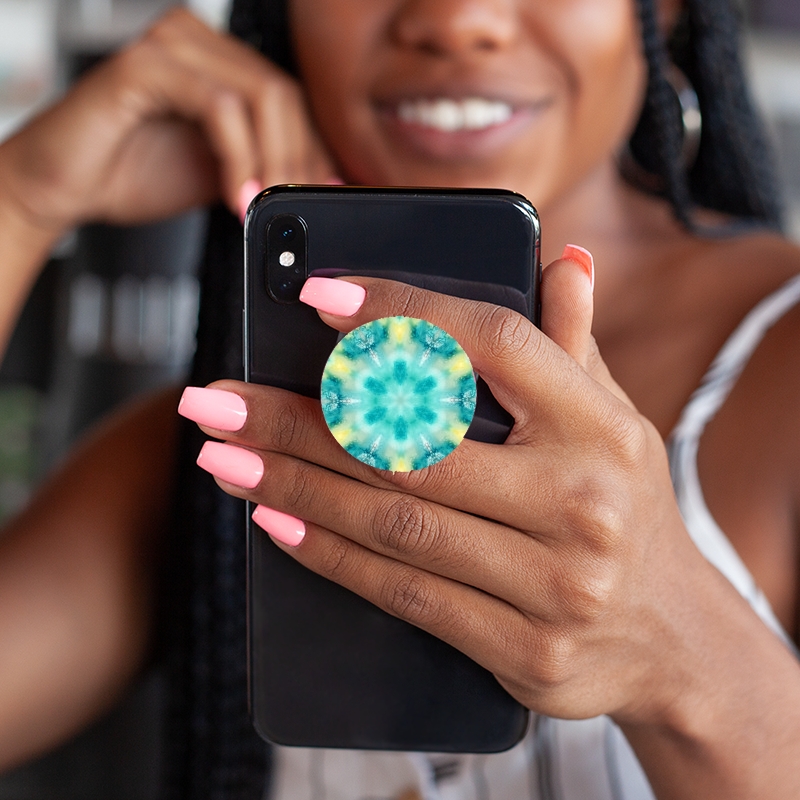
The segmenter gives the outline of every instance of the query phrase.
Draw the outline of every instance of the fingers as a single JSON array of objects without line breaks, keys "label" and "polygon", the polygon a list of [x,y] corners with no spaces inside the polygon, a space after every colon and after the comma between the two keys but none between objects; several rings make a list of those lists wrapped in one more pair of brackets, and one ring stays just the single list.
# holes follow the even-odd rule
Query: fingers
[{"label": "fingers", "polygon": [[155,27],[154,35],[164,42],[175,60],[185,68],[206,79],[210,76],[213,81],[235,95],[246,109],[253,142],[253,164],[249,174],[238,174],[233,191],[238,190],[247,179],[255,179],[264,187],[284,182],[324,182],[333,175],[333,168],[311,123],[302,91],[298,83],[251,48],[232,36],[218,34],[185,10],[178,9],[165,17],[163,25]]},{"label": "fingers", "polygon": [[[582,413],[591,410],[592,404],[587,402],[587,394],[596,391],[596,386],[574,360],[523,316],[503,306],[466,300],[423,290],[407,284],[377,279],[357,278],[336,279],[314,278],[317,289],[308,297],[305,288],[300,298],[320,310],[323,320],[338,330],[346,332],[374,319],[398,315],[421,318],[441,327],[457,340],[469,356],[473,367],[489,385],[498,401],[514,417],[516,424],[510,441],[514,441],[531,426],[536,429],[546,422],[555,427],[574,421],[578,405]],[[350,316],[342,316],[341,285],[356,285],[366,290],[366,297]],[[336,302],[331,305],[329,294]]]},{"label": "fingers", "polygon": [[[258,451],[280,453],[343,475],[374,488],[403,493],[532,534],[545,543],[573,535],[590,537],[605,529],[608,513],[601,500],[609,490],[614,495],[618,490],[615,475],[608,470],[590,481],[573,465],[594,458],[608,462],[609,442],[599,434],[591,442],[580,441],[576,445],[565,439],[541,440],[533,447],[526,445],[494,445],[465,440],[448,456],[431,467],[407,473],[392,473],[374,469],[352,457],[335,441],[325,424],[317,401],[278,389],[223,380],[205,389],[190,387],[185,391],[179,410],[181,414],[199,423],[209,435]],[[279,507],[283,510],[302,516],[305,510]]]},{"label": "fingers", "polygon": [[[278,389],[230,381],[220,381],[207,388],[187,387],[178,410],[182,415],[199,423],[208,434],[248,448],[282,453],[323,467],[377,488],[408,491],[423,499],[515,526],[522,526],[533,519],[530,499],[536,492],[551,495],[559,478],[551,468],[537,473],[518,448],[503,447],[465,440],[446,458],[429,468],[409,473],[392,473],[376,470],[349,455],[335,440],[325,424],[318,401]],[[514,476],[524,470],[524,487],[508,478],[512,467]],[[548,534],[554,520],[543,520],[542,532]]]},{"label": "fingers", "polygon": [[[280,182],[324,182],[334,173],[312,125],[298,83],[240,41],[210,29],[184,9],[174,9],[153,25],[146,35],[92,73],[66,98],[72,120],[78,107],[83,108],[84,126],[71,125],[77,142],[85,142],[89,128],[93,145],[84,162],[104,162],[93,169],[64,167],[72,172],[70,198],[74,204],[74,186],[93,174],[95,188],[85,189],[89,204],[85,217],[137,217],[128,208],[132,205],[164,208],[163,196],[182,200],[199,189],[194,205],[209,201],[208,192],[218,192],[233,212],[239,214],[244,186],[252,194],[268,185]],[[197,143],[187,125],[202,133],[208,157],[198,152],[186,157],[187,144],[195,151]],[[175,175],[177,163],[186,173]],[[195,171],[214,175],[194,176]],[[139,215],[147,219],[148,210]]]},{"label": "fingers", "polygon": [[522,613],[506,602],[468,585],[420,570],[373,551],[322,527],[313,526],[298,548],[280,546],[304,566],[354,592],[388,613],[426,631],[456,648],[504,680],[523,668],[524,654],[536,653],[538,648],[532,641],[532,629]]},{"label": "fingers", "polygon": [[[546,589],[551,582],[547,574],[551,558],[545,546],[526,533],[390,488],[378,488],[307,462],[278,453],[260,452],[211,442],[204,447],[198,463],[218,478],[227,492],[340,534],[372,551],[431,573],[469,584],[523,608],[553,612]],[[532,577],[538,589],[532,591],[529,584]],[[220,457],[215,453],[221,448],[228,451]]]},{"label": "fingers", "polygon": [[124,87],[129,85],[127,73],[135,70],[140,87],[138,101],[141,118],[157,115],[175,114],[200,125],[219,166],[221,192],[228,206],[236,210],[240,188],[258,169],[258,149],[246,99],[234,89],[205,75],[199,74],[177,62],[160,47],[143,45],[133,50],[115,66],[120,71],[119,86]]}]

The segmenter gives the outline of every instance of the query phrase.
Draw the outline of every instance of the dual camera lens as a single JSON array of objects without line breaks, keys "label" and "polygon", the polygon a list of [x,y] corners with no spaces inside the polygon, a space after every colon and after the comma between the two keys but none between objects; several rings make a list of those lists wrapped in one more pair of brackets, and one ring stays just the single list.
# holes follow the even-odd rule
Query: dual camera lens
[{"label": "dual camera lens", "polygon": [[278,215],[270,221],[267,228],[266,267],[267,288],[270,294],[277,302],[286,303],[297,302],[307,275],[307,229],[304,221],[298,216],[290,214]]}]

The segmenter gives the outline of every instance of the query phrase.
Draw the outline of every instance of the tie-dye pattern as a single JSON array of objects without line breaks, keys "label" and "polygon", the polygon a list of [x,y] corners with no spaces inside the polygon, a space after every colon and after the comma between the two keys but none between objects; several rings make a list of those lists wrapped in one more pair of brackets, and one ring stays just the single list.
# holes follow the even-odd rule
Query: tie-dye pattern
[{"label": "tie-dye pattern", "polygon": [[428,321],[406,317],[390,317],[365,324],[347,334],[334,349],[325,367],[321,388],[322,410],[327,423],[336,440],[352,455],[370,466],[389,471],[409,471],[433,465],[454,450],[464,437],[474,414],[476,399],[475,379],[468,356],[452,336]]}]

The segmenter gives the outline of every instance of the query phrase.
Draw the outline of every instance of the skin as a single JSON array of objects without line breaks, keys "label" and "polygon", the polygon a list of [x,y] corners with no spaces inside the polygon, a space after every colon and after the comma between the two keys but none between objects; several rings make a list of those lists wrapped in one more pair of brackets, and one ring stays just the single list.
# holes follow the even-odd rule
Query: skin
[{"label": "skin", "polygon": [[[662,442],[722,342],[753,303],[800,269],[795,247],[767,234],[703,242],[677,226],[664,204],[621,183],[613,163],[641,104],[644,74],[633,5],[625,0],[565,0],[556,4],[501,0],[386,0],[364,5],[335,0],[296,0],[290,7],[305,90],[236,42],[211,33],[184,12],[175,12],[0,150],[0,220],[9,220],[3,245],[17,306],[53,236],[83,219],[147,220],[220,195],[236,211],[243,182],[320,181],[337,172],[353,182],[507,186],[528,195],[540,209],[545,237],[542,333],[505,311],[366,279],[367,300],[353,318],[322,317],[342,332],[379,316],[422,316],[453,333],[518,423],[503,447],[466,442],[440,464],[421,472],[394,476],[368,469],[335,446],[314,403],[278,390],[229,382],[217,385],[242,395],[250,413],[241,432],[207,432],[260,453],[265,477],[253,491],[222,483],[223,489],[306,520],[307,534],[293,557],[460,648],[492,670],[512,693],[536,711],[572,718],[608,712],[623,726],[660,798],[785,798],[798,794],[798,759],[800,676],[796,660],[693,547],[677,513]],[[147,653],[147,600],[155,559],[141,559],[129,509],[158,518],[165,500],[148,487],[169,485],[170,464],[161,454],[169,415],[149,413],[111,425],[90,448],[115,454],[103,475],[121,500],[97,523],[97,474],[72,463],[53,479],[51,501],[14,523],[14,536],[0,550],[0,573],[18,577],[15,591],[0,595],[3,620],[22,620],[25,597],[37,597],[43,620],[51,609],[71,608],[91,633],[66,654],[76,664],[98,647],[107,655],[81,687],[80,701],[48,710],[32,687],[57,684],[66,657],[46,630],[34,636],[53,666],[26,685],[26,647],[3,650],[0,712],[0,764],[10,764],[49,746],[101,709]],[[800,444],[799,311],[792,311],[771,330],[703,438],[698,462],[707,502],[790,632],[797,628],[797,534]],[[433,136],[399,127],[390,110],[398,99],[475,95],[511,99],[523,110],[505,139]],[[49,593],[33,580],[50,536],[108,537],[113,557],[97,558],[76,547],[63,547],[65,573],[92,565],[101,585],[138,587],[109,624],[93,627],[99,604],[87,604],[79,581]],[[588,247],[597,265],[596,291],[576,263],[554,259],[568,240]],[[50,724],[50,731],[14,729],[21,697]],[[140,635],[115,637],[137,609]],[[667,1],[661,15],[667,28],[678,8]]]}]

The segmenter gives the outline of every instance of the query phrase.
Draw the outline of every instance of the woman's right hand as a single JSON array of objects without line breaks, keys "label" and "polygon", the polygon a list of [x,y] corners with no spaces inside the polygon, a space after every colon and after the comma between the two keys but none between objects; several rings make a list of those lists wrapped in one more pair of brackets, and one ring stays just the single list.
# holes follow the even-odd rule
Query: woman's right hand
[{"label": "woman's right hand", "polygon": [[127,224],[162,218],[220,198],[239,215],[256,191],[264,186],[285,182],[326,182],[336,173],[313,128],[299,83],[235,38],[215,32],[184,9],[175,9],[162,18],[140,39],[87,75],[60,101],[0,147],[0,185],[24,216],[34,223],[52,230],[65,230],[88,219]]}]

